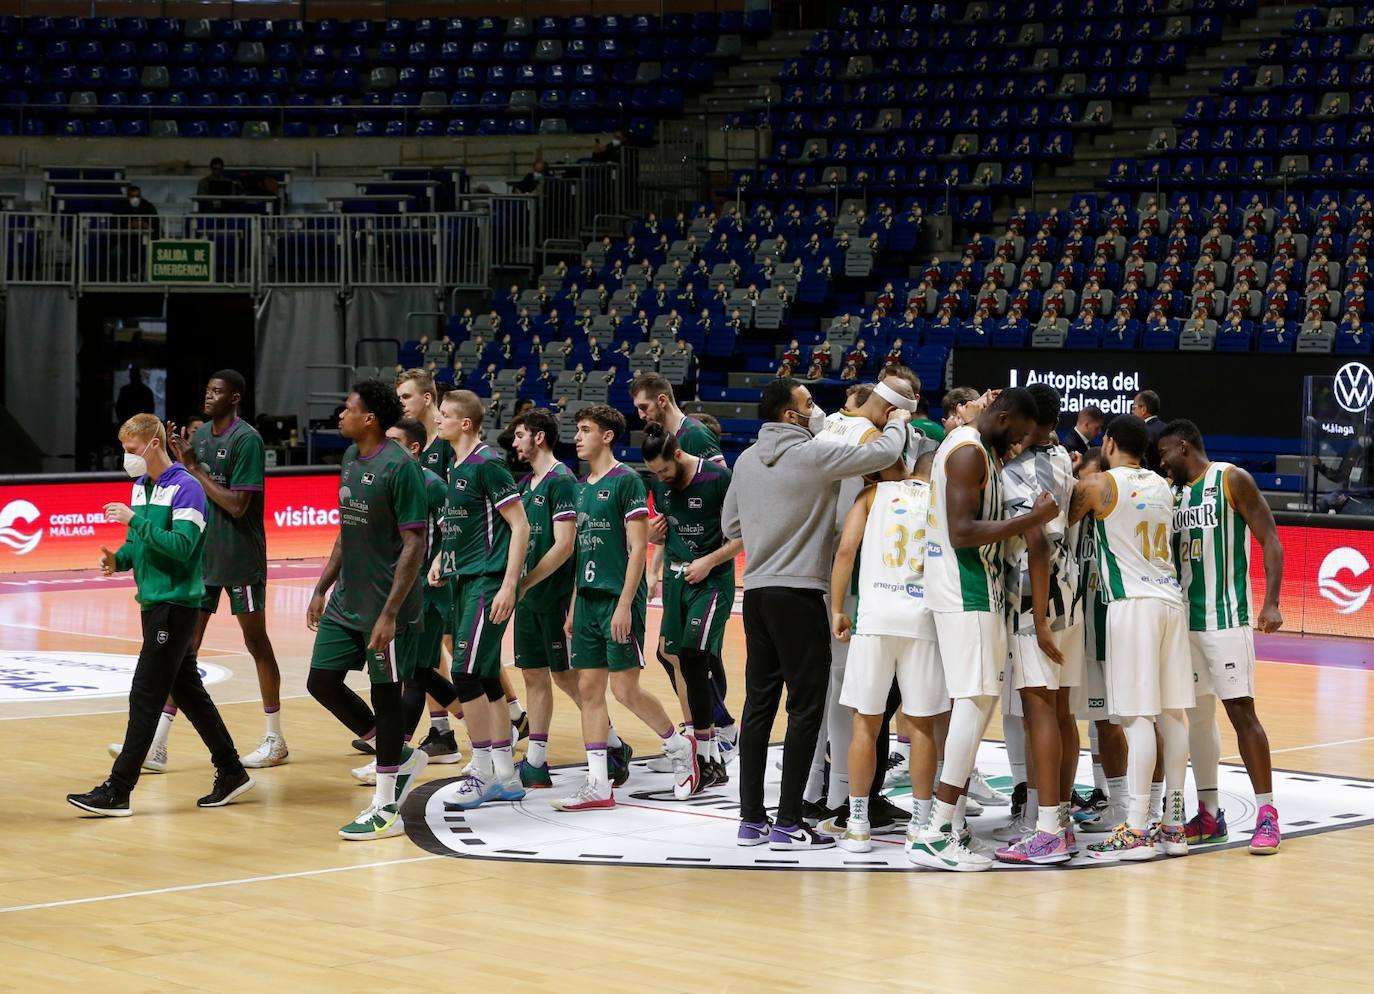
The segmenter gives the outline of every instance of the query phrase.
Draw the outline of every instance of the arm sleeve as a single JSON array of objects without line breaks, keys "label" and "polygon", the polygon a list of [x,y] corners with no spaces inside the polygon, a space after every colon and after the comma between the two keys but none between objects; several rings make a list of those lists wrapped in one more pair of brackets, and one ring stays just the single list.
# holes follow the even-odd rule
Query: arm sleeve
[{"label": "arm sleeve", "polygon": [[426,490],[418,462],[407,458],[404,463],[398,464],[396,471],[390,475],[390,491],[396,523],[399,530],[427,529],[429,509]]},{"label": "arm sleeve", "polygon": [[623,477],[617,488],[622,513],[625,521],[648,516],[646,487],[637,473],[629,472]]},{"label": "arm sleeve", "polygon": [[739,479],[732,476],[724,500],[722,510],[722,534],[728,539],[742,538],[742,534],[737,491],[735,484]]},{"label": "arm sleeve", "polygon": [[261,437],[257,433],[244,430],[242,437],[235,446],[232,455],[232,462],[227,478],[229,491],[262,491],[264,486],[265,447]]},{"label": "arm sleeve", "polygon": [[519,489],[509,469],[504,462],[489,459],[479,468],[485,491],[493,506],[498,509],[519,498]]},{"label": "arm sleeve", "polygon": [[136,516],[130,523],[130,533],[163,555],[177,559],[187,559],[195,552],[205,526],[206,497],[201,486],[189,477],[178,485],[171,504],[172,512],[171,529],[163,529],[156,526],[146,514]]},{"label": "arm sleeve", "polygon": [[878,471],[892,465],[902,453],[907,440],[906,428],[897,421],[890,421],[879,436],[866,444],[856,446],[820,437],[803,448],[817,473],[829,480],[837,480]]},{"label": "arm sleeve", "polygon": [[575,485],[573,480],[565,476],[559,475],[552,480],[549,491],[551,521],[571,520],[576,518],[575,497]]}]

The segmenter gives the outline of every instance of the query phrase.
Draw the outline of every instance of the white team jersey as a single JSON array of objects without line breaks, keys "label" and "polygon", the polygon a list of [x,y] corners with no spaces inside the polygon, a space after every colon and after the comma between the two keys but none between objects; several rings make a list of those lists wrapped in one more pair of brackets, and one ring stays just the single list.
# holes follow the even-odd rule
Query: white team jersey
[{"label": "white team jersey", "polygon": [[[874,440],[882,433],[867,417],[844,410],[826,416],[824,429],[819,438],[857,446]],[[854,502],[862,491],[864,484],[863,477],[856,476],[841,481],[836,508],[836,533],[843,529],[844,520]]]},{"label": "white team jersey", "polygon": [[1231,502],[1227,473],[1233,465],[1223,462],[1212,462],[1198,479],[1175,490],[1178,501],[1174,519],[1176,562],[1189,613],[1189,628],[1193,631],[1215,631],[1248,626],[1251,622],[1249,578],[1250,558],[1250,533],[1247,523]]},{"label": "white team jersey", "polygon": [[932,470],[925,570],[927,607],[936,612],[1001,612],[1003,608],[1000,543],[956,550],[950,541],[945,510],[948,483],[945,466],[951,454],[967,445],[975,447],[984,461],[984,473],[976,515],[977,520],[999,520],[1004,515],[998,461],[974,426],[964,425],[950,432],[936,453]]},{"label": "white team jersey", "polygon": [[859,571],[858,606],[855,634],[918,637],[928,628],[922,616],[928,613],[924,599],[926,524],[929,501],[929,484],[916,480],[879,482],[875,487],[862,542]]},{"label": "white team jersey", "polygon": [[[1059,506],[1058,514],[1043,526],[1050,545],[1050,579],[1048,616],[1054,630],[1064,629],[1074,600],[1077,570],[1069,564],[1075,559],[1069,543],[1068,512],[1074,486],[1072,464],[1066,449],[1057,444],[1028,447],[1002,469],[1003,505],[1005,517],[1014,517],[1029,512],[1041,491],[1049,493]],[[1024,536],[1018,536],[1003,543],[1004,577],[1012,632],[1034,632],[1034,623],[1028,549]]]},{"label": "white team jersey", "polygon": [[1177,577],[1172,546],[1174,495],[1170,485],[1156,473],[1140,467],[1116,467],[1105,474],[1114,489],[1109,511],[1096,520],[1097,553],[1102,590],[1108,603],[1134,598],[1153,598],[1165,600],[1182,608],[1183,598]]}]

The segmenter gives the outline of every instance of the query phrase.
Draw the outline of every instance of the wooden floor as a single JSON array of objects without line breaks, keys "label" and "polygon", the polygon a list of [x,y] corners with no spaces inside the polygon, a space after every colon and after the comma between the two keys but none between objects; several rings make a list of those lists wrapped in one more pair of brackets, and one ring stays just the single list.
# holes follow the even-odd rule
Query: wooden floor
[{"label": "wooden floor", "polygon": [[[368,844],[343,844],[334,833],[367,799],[346,772],[359,762],[335,720],[302,694],[311,638],[303,622],[311,579],[276,579],[270,588],[271,631],[285,674],[284,728],[291,748],[290,765],[257,773],[258,786],[241,804],[211,812],[193,807],[212,779],[203,748],[184,720],[173,731],[171,771],[141,781],[129,820],[82,819],[62,795],[98,783],[109,769],[104,745],[122,737],[125,710],[119,697],[0,705],[0,749],[10,759],[4,780],[12,820],[0,851],[0,991],[414,992],[430,989],[519,992],[797,991],[1056,991],[1088,983],[1108,992],[1306,990],[1331,982],[1351,990],[1370,990],[1374,962],[1363,913],[1374,904],[1374,828],[1361,828],[1286,841],[1279,857],[1257,859],[1240,850],[1100,871],[978,874],[715,871],[474,861],[428,855],[404,837]],[[1374,778],[1374,673],[1366,669],[1263,663],[1259,698],[1279,767]],[[36,587],[0,595],[0,649],[136,653],[137,615],[127,586]],[[211,626],[202,658],[236,673],[212,689],[243,752],[262,734],[255,680],[235,624],[225,612]],[[576,720],[565,706],[556,711],[550,759],[571,764],[581,758]],[[737,616],[730,621],[727,654],[735,709],[742,689],[742,637]],[[657,751],[633,718],[616,711],[617,726],[640,751]],[[667,697],[666,679],[651,665],[644,683]],[[452,776],[454,767],[427,770],[426,779]],[[1234,754],[1234,739],[1223,726],[1224,753]]]}]

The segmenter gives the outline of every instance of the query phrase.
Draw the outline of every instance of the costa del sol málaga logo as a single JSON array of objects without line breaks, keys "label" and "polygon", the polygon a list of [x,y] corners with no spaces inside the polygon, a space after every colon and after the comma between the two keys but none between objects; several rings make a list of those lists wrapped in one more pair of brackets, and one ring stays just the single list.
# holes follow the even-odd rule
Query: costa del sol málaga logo
[{"label": "costa del sol m\u00e1laga logo", "polygon": [[40,517],[39,509],[28,500],[13,500],[0,511],[0,542],[12,549],[16,555],[23,556],[33,551],[39,543],[43,534],[41,526],[28,532],[16,527],[16,523],[32,526]]},{"label": "costa del sol m\u00e1laga logo", "polygon": [[[1352,614],[1358,612],[1368,602],[1371,592],[1371,581],[1367,574],[1370,568],[1369,562],[1360,551],[1349,547],[1338,547],[1330,552],[1320,565],[1317,578],[1319,594],[1335,605],[1339,614]],[[1348,577],[1340,578],[1342,572],[1348,573]]]}]

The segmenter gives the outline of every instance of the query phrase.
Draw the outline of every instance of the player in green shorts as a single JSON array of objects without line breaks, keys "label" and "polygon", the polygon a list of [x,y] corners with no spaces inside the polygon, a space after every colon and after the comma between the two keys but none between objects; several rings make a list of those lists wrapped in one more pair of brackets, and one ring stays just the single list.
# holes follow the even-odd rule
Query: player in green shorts
[{"label": "player in green shorts", "polygon": [[578,414],[576,444],[578,456],[589,464],[589,473],[576,490],[577,531],[574,605],[565,630],[572,642],[571,664],[578,672],[583,735],[588,759],[587,781],[573,796],[552,803],[557,810],[576,811],[615,807],[615,802],[608,770],[608,712],[605,697],[608,683],[616,698],[662,738],[665,750],[674,760],[675,794],[688,797],[696,788],[695,742],[682,736],[658,700],[640,687],[646,596],[644,573],[647,545],[646,489],[638,474],[614,459],[613,443],[625,429],[624,417],[610,406],[598,404],[584,408]]},{"label": "player in green shorts", "polygon": [[453,640],[453,683],[462,706],[474,753],[453,805],[464,811],[490,800],[520,800],[525,794],[514,768],[511,732],[501,680],[501,641],[514,608],[529,539],[529,528],[516,484],[502,456],[481,440],[484,404],[472,391],[458,390],[447,393],[440,404],[439,433],[453,448],[454,460],[449,469],[442,546],[429,571],[431,585],[453,577],[454,598],[448,627]]},{"label": "player in green shorts", "polygon": [[[437,436],[439,390],[430,371],[413,367],[396,374],[396,392],[402,407],[403,419],[413,419],[422,426],[424,437],[419,457],[422,468],[433,473],[446,483],[448,469],[452,462],[452,450],[448,442]],[[461,757],[450,720],[450,710],[431,696],[428,700],[430,728],[420,747],[428,755],[430,763],[457,763]],[[438,672],[446,681],[450,679],[451,644],[448,640],[446,623],[441,640],[442,646]],[[454,707],[453,714],[461,720],[461,708]]]},{"label": "player in green shorts", "polygon": [[558,423],[551,411],[542,408],[525,411],[512,421],[516,455],[531,466],[532,472],[521,481],[520,489],[530,534],[514,629],[515,664],[523,673],[529,717],[528,751],[517,767],[525,788],[545,788],[553,786],[547,763],[547,744],[552,715],[554,683],[578,704],[577,679],[570,666],[568,639],[563,631],[572,595],[576,512],[574,504],[576,476],[553,455],[552,447],[558,436]]},{"label": "player in green shorts", "polygon": [[700,788],[729,782],[716,742],[710,672],[720,664],[725,626],[734,601],[734,560],[742,547],[742,539],[726,540],[721,530],[721,513],[731,477],[729,469],[685,452],[674,437],[651,422],[646,428],[642,450],[646,464],[655,477],[652,487],[656,514],[650,523],[650,539],[665,549],[658,558],[663,567],[663,610],[661,627],[666,653],[676,658],[681,679],[674,684],[686,702],[686,718],[696,741],[701,777]]},{"label": "player in green shorts", "polygon": [[[343,457],[339,488],[340,533],[307,609],[307,625],[317,632],[306,689],[357,736],[375,737],[376,785],[373,802],[338,833],[346,840],[379,839],[403,832],[399,808],[427,759],[424,753],[404,745],[401,693],[402,674],[394,645],[398,631],[403,633],[421,621],[422,593],[416,581],[422,570],[429,513],[419,464],[384,434],[400,418],[400,405],[392,388],[378,379],[355,383],[339,416],[341,434],[353,443]],[[367,669],[374,712],[343,682],[348,671]]]},{"label": "player in green shorts", "polygon": [[[280,726],[280,671],[267,630],[265,613],[266,547],[264,520],[264,446],[261,436],[238,415],[246,388],[243,376],[233,369],[215,371],[206,384],[203,411],[207,421],[193,434],[170,423],[167,427],[168,451],[204,489],[208,503],[202,571],[206,588],[193,643],[198,652],[209,621],[227,589],[232,614],[241,626],[246,647],[254,660],[266,719],[266,732],[258,747],[241,760],[246,768],[261,768],[285,764],[289,754]],[[143,770],[162,773],[167,767],[167,739],[178,707],[169,697],[163,709]],[[108,751],[117,756],[122,746],[111,744]]]}]

